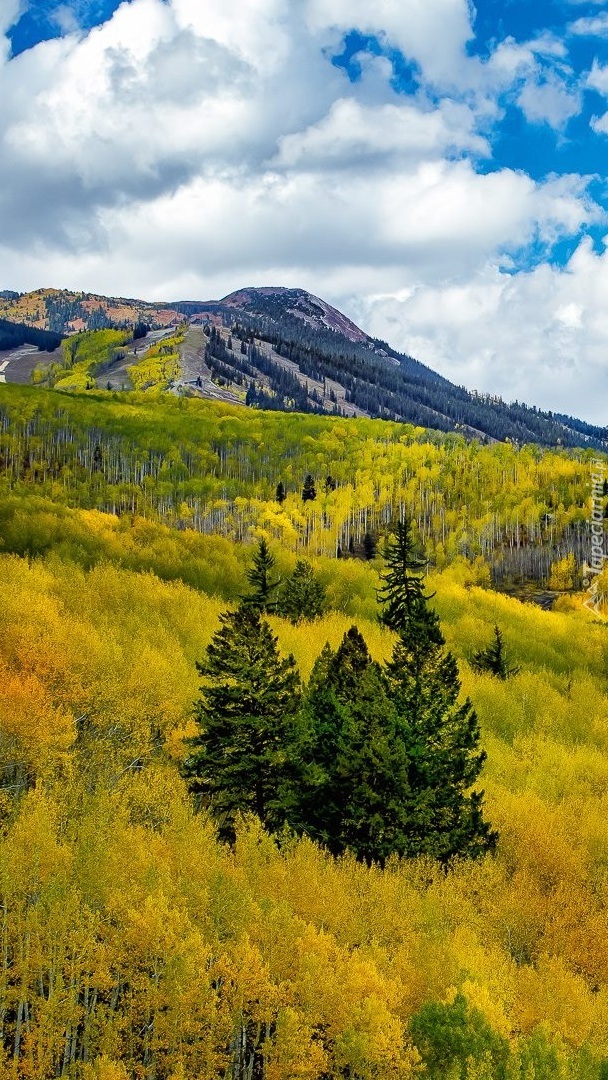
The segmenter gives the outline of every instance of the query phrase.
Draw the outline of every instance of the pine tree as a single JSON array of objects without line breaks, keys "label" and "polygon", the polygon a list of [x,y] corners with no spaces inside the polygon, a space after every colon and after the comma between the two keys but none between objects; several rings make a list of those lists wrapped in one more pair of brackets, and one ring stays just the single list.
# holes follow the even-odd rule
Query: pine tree
[{"label": "pine tree", "polygon": [[293,573],[283,587],[277,605],[277,613],[291,620],[295,624],[302,619],[312,620],[320,616],[325,609],[326,595],[325,589],[315,577],[312,566],[306,560],[298,560]]},{"label": "pine tree", "polygon": [[437,614],[429,607],[420,573],[422,562],[414,547],[409,523],[404,522],[396,527],[393,542],[388,544],[384,591],[379,596],[386,605],[383,621],[398,634],[391,661],[387,666],[390,697],[398,713],[408,750],[410,789],[408,855],[428,854],[445,862],[455,856],[478,856],[495,847],[497,835],[483,819],[482,808],[483,792],[468,793],[481,772],[486,756],[479,748],[480,733],[478,721],[470,701],[459,702],[460,686],[456,661],[446,649]]},{"label": "pine tree", "polygon": [[279,586],[279,579],[272,581],[271,576],[275,563],[274,557],[271,553],[266,540],[261,539],[253,555],[252,564],[246,574],[247,580],[254,591],[241,599],[245,606],[254,608],[262,613],[276,609],[276,600],[273,596]]},{"label": "pine tree", "polygon": [[307,474],[304,481],[302,492],[302,500],[303,502],[315,500],[317,495],[314,478],[311,474]]},{"label": "pine tree", "polygon": [[282,481],[278,482],[275,493],[275,498],[277,502],[281,505],[283,504],[287,496],[286,490],[284,485]]},{"label": "pine tree", "polygon": [[193,749],[183,768],[192,790],[218,821],[221,837],[233,838],[235,817],[241,812],[254,812],[268,829],[279,827],[284,819],[279,793],[293,742],[294,716],[300,704],[300,682],[293,656],[281,658],[269,625],[254,608],[242,606],[238,610],[220,614],[220,627],[207,648],[207,659],[196,668],[205,679],[200,698],[195,705],[195,718],[201,730],[189,741]]},{"label": "pine tree", "polygon": [[303,763],[300,774],[293,779],[288,819],[296,831],[305,833],[326,846],[335,855],[351,849],[360,860],[383,863],[389,855],[407,852],[408,808],[409,804],[408,759],[396,712],[388,696],[386,679],[381,669],[370,657],[364,640],[356,627],[351,627],[335,653],[327,644],[314,666],[303,705],[300,759]]},{"label": "pine tree", "polygon": [[327,495],[336,490],[336,480],[330,474],[326,478],[324,486],[325,492]]},{"label": "pine tree", "polygon": [[507,664],[502,633],[496,624],[494,630],[494,641],[485,649],[480,649],[474,653],[471,662],[473,669],[481,673],[490,673],[496,677],[504,680],[519,673],[520,667],[511,667]]},{"label": "pine tree", "polygon": [[370,561],[376,556],[377,548],[377,541],[373,534],[366,532],[364,536],[363,543],[364,552],[366,560]]}]

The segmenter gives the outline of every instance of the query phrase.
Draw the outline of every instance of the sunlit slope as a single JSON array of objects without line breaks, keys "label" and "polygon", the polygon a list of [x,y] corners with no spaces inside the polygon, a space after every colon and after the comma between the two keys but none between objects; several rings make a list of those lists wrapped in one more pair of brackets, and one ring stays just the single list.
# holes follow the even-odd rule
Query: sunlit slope
[{"label": "sunlit slope", "polygon": [[[37,494],[55,503],[157,520],[183,529],[246,540],[263,533],[286,549],[331,556],[359,547],[367,534],[381,535],[391,520],[407,512],[417,521],[420,539],[432,561],[441,567],[460,555],[485,557],[500,574],[516,574],[546,582],[553,560],[573,551],[580,566],[586,554],[587,524],[591,506],[592,452],[499,444],[491,446],[396,423],[255,411],[221,403],[134,395],[69,395],[14,386],[0,387],[1,484],[13,496]],[[313,476],[317,498],[304,504],[300,495],[307,474]],[[287,492],[285,502],[277,503],[276,490],[281,481]]]},{"label": "sunlit slope", "polygon": [[[88,985],[102,1001],[118,985],[115,1008],[104,1011],[104,1035],[128,1069],[145,1015],[158,1015],[158,1059],[197,1068],[206,1054],[205,1076],[215,1076],[237,998],[249,1016],[283,1017],[293,1036],[277,1046],[287,1062],[310,1053],[331,1072],[357,1040],[363,1076],[410,1076],[407,1024],[426,999],[451,1001],[459,989],[491,1028],[523,1053],[531,1037],[562,1063],[608,1055],[608,706],[606,675],[607,628],[575,613],[547,613],[478,588],[462,569],[431,580],[448,641],[458,654],[465,687],[479,710],[488,760],[483,778],[488,817],[502,832],[496,857],[455,869],[449,876],[415,864],[369,871],[348,861],[334,863],[303,841],[278,852],[271,841],[246,832],[233,855],[217,846],[200,818],[191,821],[176,768],[198,683],[193,661],[202,656],[223,604],[182,585],[104,565],[86,573],[51,556],[44,562],[2,556],[0,720],[6,835],[0,850],[1,888],[11,907],[4,931],[11,954],[22,958],[2,971],[6,994],[30,1001],[29,1055],[42,1077],[53,1039],[62,1040],[70,1001]],[[336,645],[352,619],[334,612],[315,624],[298,627],[273,619],[282,649],[293,650],[304,677],[326,639]],[[472,673],[466,660],[499,623],[520,674],[506,683]],[[376,622],[357,619],[375,657],[387,657],[392,639]],[[49,970],[64,986],[61,999],[46,995]],[[12,826],[11,801],[35,781]],[[91,1039],[98,1050],[97,1018],[91,1017]],[[317,1076],[312,1066],[294,1075]]]}]

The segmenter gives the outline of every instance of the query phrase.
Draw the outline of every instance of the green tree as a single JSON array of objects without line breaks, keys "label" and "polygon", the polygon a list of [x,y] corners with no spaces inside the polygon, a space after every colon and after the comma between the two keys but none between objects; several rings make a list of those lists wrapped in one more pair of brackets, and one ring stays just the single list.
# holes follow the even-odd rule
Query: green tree
[{"label": "green tree", "polygon": [[473,655],[471,662],[473,669],[481,673],[489,673],[504,680],[519,673],[520,667],[510,667],[507,663],[502,633],[497,624],[494,628],[494,640],[487,648],[476,651]]},{"label": "green tree", "polygon": [[190,741],[192,752],[185,762],[184,771],[192,790],[210,810],[218,822],[221,836],[232,839],[235,818],[239,812],[254,812],[268,828],[279,827],[283,821],[279,792],[293,738],[294,716],[300,704],[300,682],[293,656],[281,658],[269,625],[253,607],[241,606],[237,610],[220,614],[220,627],[208,645],[206,661],[195,666],[205,679],[199,700],[195,703],[195,718],[200,730]]},{"label": "green tree", "polygon": [[455,856],[479,856],[496,846],[497,835],[484,820],[482,810],[483,792],[470,792],[482,769],[486,756],[479,748],[480,734],[478,720],[469,699],[459,703],[460,685],[457,664],[452,654],[447,651],[437,614],[429,607],[421,573],[422,560],[414,547],[409,522],[398,524],[386,552],[387,570],[383,576],[384,588],[379,597],[386,605],[382,620],[399,635],[387,670],[390,696],[400,718],[408,748],[410,790],[408,856],[427,854],[445,863]]},{"label": "green tree", "polygon": [[378,601],[383,607],[379,618],[386,626],[399,633],[405,625],[412,625],[416,620],[420,620],[431,629],[426,602],[433,597],[425,595],[423,579],[426,563],[416,544],[413,534],[411,522],[407,519],[394,525],[393,534],[387,540],[384,555],[387,566],[381,576],[383,587],[378,593]]},{"label": "green tree", "polygon": [[[430,1080],[444,1080],[448,1076],[464,1080],[470,1075],[469,1066],[480,1063],[490,1065],[490,1075],[497,1080],[505,1080],[510,1053],[508,1041],[492,1029],[481,1012],[470,1006],[463,994],[459,993],[452,1004],[429,1002],[423,1005],[410,1021],[410,1032],[412,1039],[422,1058],[425,1067],[424,1074]],[[478,1075],[477,1071],[471,1070],[473,1075]]]},{"label": "green tree", "polygon": [[287,496],[287,493],[284,485],[282,481],[278,482],[275,493],[275,498],[277,502],[281,505],[283,504]]},{"label": "green tree", "polygon": [[277,605],[277,612],[290,620],[295,624],[302,619],[312,620],[320,616],[326,608],[326,591],[322,584],[316,579],[312,566],[305,560],[298,560],[293,573],[283,586]]},{"label": "green tree", "polygon": [[304,481],[302,492],[302,500],[303,502],[316,500],[317,495],[314,478],[311,474],[307,474]]},{"label": "green tree", "polygon": [[326,645],[314,667],[303,705],[299,760],[303,763],[299,774],[293,777],[288,819],[296,831],[305,833],[325,845],[334,855],[350,850],[367,862],[382,862],[393,853],[402,853],[407,849],[408,760],[396,713],[388,697],[386,679],[379,665],[371,659],[365,641],[354,625],[345,635],[336,652]]},{"label": "green tree", "polygon": [[272,571],[275,565],[275,560],[265,539],[260,539],[252,558],[252,564],[246,573],[246,577],[253,591],[242,599],[245,606],[251,607],[261,612],[272,611],[276,606],[276,600],[274,596],[279,584],[279,579],[271,580]]}]

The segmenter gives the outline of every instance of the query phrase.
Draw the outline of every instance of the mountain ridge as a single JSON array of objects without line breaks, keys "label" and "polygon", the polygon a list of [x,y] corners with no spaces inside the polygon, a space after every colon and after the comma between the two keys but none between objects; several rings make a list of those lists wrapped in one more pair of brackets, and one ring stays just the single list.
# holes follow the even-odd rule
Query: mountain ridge
[{"label": "mountain ridge", "polygon": [[[82,330],[142,327],[162,330],[178,323],[188,324],[180,375],[159,388],[201,396],[220,396],[255,407],[285,411],[322,412],[395,420],[442,431],[456,431],[483,441],[534,442],[547,445],[608,449],[607,430],[576,418],[469,390],[450,381],[411,356],[393,349],[388,343],[372,337],[332,305],[304,289],[264,286],[239,289],[218,300],[160,303],[48,288],[21,295],[7,290],[0,297],[0,319],[68,336]],[[129,389],[128,384],[113,385],[111,367],[105,366],[109,378],[98,388]]]}]

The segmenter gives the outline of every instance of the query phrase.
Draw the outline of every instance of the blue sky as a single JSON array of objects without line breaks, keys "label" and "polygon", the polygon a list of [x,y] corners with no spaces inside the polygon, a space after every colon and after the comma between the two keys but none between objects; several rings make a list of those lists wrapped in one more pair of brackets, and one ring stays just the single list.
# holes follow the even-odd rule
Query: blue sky
[{"label": "blue sky", "polygon": [[0,23],[7,44],[1,57],[4,94],[0,106],[0,147],[4,167],[0,190],[0,289],[51,285],[163,299],[210,298],[250,284],[302,285],[340,307],[367,329],[467,386],[608,422],[608,254],[608,0],[480,0],[474,8],[465,0],[249,0],[85,0],[3,1]]}]

